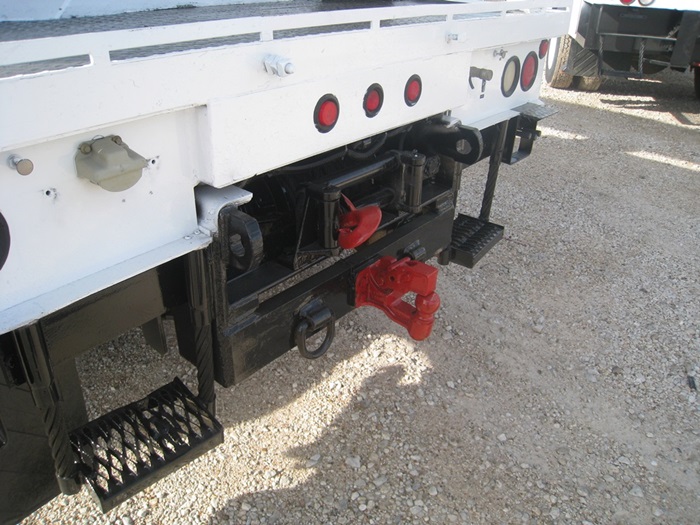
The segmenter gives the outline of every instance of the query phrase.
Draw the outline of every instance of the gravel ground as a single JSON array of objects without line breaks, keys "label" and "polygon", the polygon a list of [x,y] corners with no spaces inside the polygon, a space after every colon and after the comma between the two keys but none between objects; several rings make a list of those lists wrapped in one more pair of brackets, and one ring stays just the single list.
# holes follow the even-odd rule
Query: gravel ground
[{"label": "gravel ground", "polygon": [[[671,73],[659,81],[609,81],[595,94],[544,89],[543,97],[561,111],[543,123],[543,135],[531,159],[503,170],[491,217],[506,227],[506,237],[474,271],[452,265],[441,270],[439,291],[444,302],[431,339],[417,344],[374,309],[359,309],[340,321],[336,341],[327,357],[310,363],[293,351],[234,389],[218,389],[218,413],[227,430],[225,444],[103,516],[85,491],[73,498],[60,497],[27,519],[24,523],[203,524],[399,524],[403,523],[530,524],[700,524],[700,324],[700,108],[689,77]],[[79,363],[93,416],[144,394],[178,374],[192,386],[195,371],[178,359],[173,348],[164,358],[147,349],[137,330],[87,354]],[[472,211],[484,184],[485,165],[465,175],[460,211]]]}]

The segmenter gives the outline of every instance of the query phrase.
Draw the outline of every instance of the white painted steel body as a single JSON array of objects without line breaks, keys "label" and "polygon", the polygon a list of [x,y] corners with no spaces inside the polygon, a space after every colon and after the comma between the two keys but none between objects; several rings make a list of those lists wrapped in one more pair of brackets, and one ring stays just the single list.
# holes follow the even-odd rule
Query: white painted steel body
[{"label": "white painted steel body", "polygon": [[[29,66],[28,73],[0,78],[0,155],[0,211],[10,225],[11,243],[8,261],[0,271],[0,333],[17,328],[120,281],[206,245],[212,232],[204,210],[197,211],[194,188],[200,184],[225,189],[253,176],[427,117],[451,110],[464,124],[484,127],[498,121],[524,103],[537,101],[541,74],[528,93],[519,88],[507,99],[499,90],[504,62],[515,53],[521,61],[545,39],[563,34],[568,28],[571,0],[478,0],[464,3],[379,8],[225,20],[0,42],[0,71]],[[80,144],[97,136],[120,135],[132,150],[150,161],[138,184],[124,191],[112,193],[76,176],[74,157]],[[255,37],[244,43],[116,60],[117,51],[251,34]],[[319,133],[313,122],[313,108],[325,93],[333,93],[340,102],[340,120],[329,133]],[[372,83],[381,83],[385,96],[382,112],[370,120],[362,109],[363,95]],[[291,59],[295,73],[281,77],[264,71],[265,57],[272,55]],[[407,79],[415,73],[421,76],[424,92],[415,107],[405,105],[403,94]],[[34,64],[76,56],[88,56],[87,65],[52,71],[37,69]],[[365,29],[290,37],[289,30],[332,26],[357,23]],[[13,154],[35,163],[32,175],[21,176],[3,161]],[[470,66],[493,70],[493,79],[484,86],[478,78],[469,86]],[[391,25],[405,19],[413,19],[410,25]]]}]

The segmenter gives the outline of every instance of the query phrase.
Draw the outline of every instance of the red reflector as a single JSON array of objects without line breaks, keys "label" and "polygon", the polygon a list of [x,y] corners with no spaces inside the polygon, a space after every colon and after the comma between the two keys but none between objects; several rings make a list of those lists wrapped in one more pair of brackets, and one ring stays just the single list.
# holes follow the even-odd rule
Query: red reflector
[{"label": "red reflector", "polygon": [[540,42],[539,51],[539,58],[542,59],[547,55],[549,48],[550,44],[550,40],[544,40]]},{"label": "red reflector", "polygon": [[367,116],[371,118],[378,114],[383,104],[383,90],[379,84],[373,84],[368,89],[365,95],[363,103],[363,107]]},{"label": "red reflector", "polygon": [[524,91],[528,91],[534,84],[536,79],[538,67],[538,61],[537,56],[534,52],[530,52],[527,56],[523,63],[521,77],[521,89]]},{"label": "red reflector", "polygon": [[406,92],[407,98],[412,101],[416,101],[420,95],[421,87],[419,81],[414,80],[409,83]]},{"label": "red reflector", "polygon": [[328,94],[321,97],[316,106],[314,112],[314,122],[318,130],[323,133],[330,131],[336,125],[339,115],[339,104],[337,98],[330,94]]},{"label": "red reflector", "polygon": [[380,96],[376,90],[371,90],[373,91],[369,92],[366,101],[365,107],[368,111],[372,112],[376,111],[379,106],[380,102]]},{"label": "red reflector", "polygon": [[321,104],[319,111],[318,118],[320,126],[333,126],[337,120],[338,114],[338,107],[335,102],[328,100]]},{"label": "red reflector", "polygon": [[420,77],[417,75],[412,75],[409,79],[406,85],[404,95],[405,101],[407,105],[412,106],[416,104],[420,98],[422,91],[422,83]]}]

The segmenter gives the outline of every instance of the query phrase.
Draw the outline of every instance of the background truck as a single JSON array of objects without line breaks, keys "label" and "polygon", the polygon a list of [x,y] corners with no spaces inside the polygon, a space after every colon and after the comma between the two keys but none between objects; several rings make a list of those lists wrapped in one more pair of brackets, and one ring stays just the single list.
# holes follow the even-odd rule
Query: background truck
[{"label": "background truck", "polygon": [[[552,113],[537,98],[549,39],[567,31],[571,0],[518,0],[447,2],[320,2],[311,0],[177,7],[177,3],[155,0],[131,13],[129,2],[0,2],[0,151],[4,157],[0,175],[0,522],[14,522],[61,492],[72,495],[88,484],[105,512],[223,440],[223,430],[215,416],[215,382],[229,388],[295,346],[305,358],[321,357],[333,340],[336,320],[357,306],[376,306],[417,340],[428,338],[440,300],[435,291],[438,271],[427,260],[473,266],[504,234],[489,218],[500,163],[515,163],[529,156],[537,135],[537,122]],[[180,355],[196,368],[196,395],[177,377],[144,398],[89,420],[75,364],[78,355],[132,328],[140,326],[150,347],[165,353],[165,319],[174,321]],[[483,160],[488,166],[480,214],[475,218],[454,210],[463,170]]]},{"label": "background truck", "polygon": [[668,68],[682,72],[694,69],[695,93],[700,99],[700,3],[686,0],[574,0],[571,23],[567,34],[553,41],[545,68],[546,81],[554,88],[575,88],[592,92],[599,88],[603,77],[641,78]]}]

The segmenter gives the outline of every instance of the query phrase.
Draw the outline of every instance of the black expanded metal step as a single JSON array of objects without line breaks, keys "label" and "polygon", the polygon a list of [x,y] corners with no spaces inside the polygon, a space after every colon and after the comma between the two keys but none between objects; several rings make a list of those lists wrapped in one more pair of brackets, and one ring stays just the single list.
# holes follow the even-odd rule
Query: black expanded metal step
[{"label": "black expanded metal step", "polygon": [[146,487],[223,442],[223,427],[204,407],[179,379],[175,378],[171,383],[162,387],[140,400],[115,410],[71,432],[71,443],[79,460],[82,475],[92,488],[103,512],[107,512]]},{"label": "black expanded metal step", "polygon": [[504,230],[502,226],[462,214],[458,214],[453,223],[452,240],[450,247],[451,261],[471,269],[503,236]]},{"label": "black expanded metal step", "polygon": [[539,121],[549,117],[557,113],[558,110],[553,107],[540,104],[531,103],[527,103],[518,107],[514,108],[514,110],[527,117],[535,121]]}]

